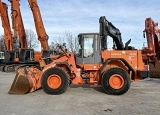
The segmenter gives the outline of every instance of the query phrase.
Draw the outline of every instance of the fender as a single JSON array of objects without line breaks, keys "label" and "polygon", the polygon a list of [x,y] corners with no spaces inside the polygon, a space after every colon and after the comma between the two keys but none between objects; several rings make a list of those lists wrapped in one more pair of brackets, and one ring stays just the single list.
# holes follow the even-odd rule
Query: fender
[{"label": "fender", "polygon": [[103,63],[102,67],[100,69],[100,73],[101,75],[103,71],[107,64],[109,64],[109,62],[111,62],[113,60],[120,60],[130,69],[128,70],[133,72],[131,73],[133,73],[131,77],[133,80],[135,73],[135,71],[125,59],[121,58],[110,58],[108,59],[104,62]]}]

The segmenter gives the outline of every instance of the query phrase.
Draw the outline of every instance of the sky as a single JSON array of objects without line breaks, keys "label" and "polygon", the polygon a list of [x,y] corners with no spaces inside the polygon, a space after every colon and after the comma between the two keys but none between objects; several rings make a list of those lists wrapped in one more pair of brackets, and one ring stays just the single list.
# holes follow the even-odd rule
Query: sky
[{"label": "sky", "polygon": [[[122,39],[124,43],[130,39],[131,38],[131,45],[139,49],[141,49],[143,45],[143,43],[147,41],[146,40],[143,36],[144,24],[146,18],[151,17],[155,22],[159,22],[160,24],[160,15],[159,0],[37,0],[41,13],[41,14],[46,31],[46,32],[49,36],[49,43],[56,41],[58,41],[59,36],[64,36],[66,31],[67,32],[68,32],[75,36],[76,36],[80,33],[100,32],[99,31],[99,20],[100,16],[106,16],[106,19],[109,21],[119,29],[122,35]],[[20,6],[24,24],[25,28],[30,29],[32,29],[36,34],[32,13],[29,7],[28,2],[27,0],[20,0]],[[6,0],[1,0],[4,2],[8,5],[10,12],[10,3]],[[3,29],[4,28],[0,27],[1,31],[0,30],[0,34],[3,34]]]}]

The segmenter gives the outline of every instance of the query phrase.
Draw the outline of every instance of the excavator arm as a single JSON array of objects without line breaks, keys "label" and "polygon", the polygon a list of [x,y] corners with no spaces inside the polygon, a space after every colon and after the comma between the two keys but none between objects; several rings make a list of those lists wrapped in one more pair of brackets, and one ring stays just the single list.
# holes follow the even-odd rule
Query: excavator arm
[{"label": "excavator arm", "polygon": [[35,25],[38,37],[39,42],[40,41],[42,49],[45,50],[49,50],[48,39],[48,35],[46,33],[43,22],[40,11],[38,4],[36,0],[28,0],[29,4],[33,14]]},{"label": "excavator arm", "polygon": [[149,51],[150,49],[150,52],[155,53],[155,49],[154,38],[153,39],[155,32],[155,22],[150,18],[146,18],[145,23],[145,30],[144,31],[146,34],[147,41],[148,47],[147,47]]},{"label": "excavator arm", "polygon": [[149,64],[150,74],[151,77],[158,78],[160,77],[159,69],[160,61],[159,62],[160,58],[160,29],[158,27],[158,22],[156,22],[151,18],[150,17],[145,19],[145,30],[143,31],[144,37],[144,38],[146,37],[147,42],[147,46],[143,46],[142,53],[142,57],[144,62]]},{"label": "excavator arm", "polygon": [[22,49],[27,49],[27,40],[25,31],[22,18],[20,8],[19,0],[9,0],[11,4],[11,11],[12,21],[12,25],[14,32],[14,36],[15,38],[19,38],[20,46],[18,46]]},{"label": "excavator arm", "polygon": [[145,31],[148,47],[147,48],[151,51],[149,52],[156,53],[159,51],[160,51],[160,29],[158,27],[158,22],[154,22],[151,18],[146,18],[145,23],[145,28],[144,33]]},{"label": "excavator arm", "polygon": [[5,46],[7,51],[11,51],[15,48],[13,46],[13,41],[12,34],[9,21],[8,14],[8,9],[7,5],[0,0],[0,13],[1,17],[2,25],[4,29],[4,36]]},{"label": "excavator arm", "polygon": [[102,39],[103,43],[102,41],[102,48],[107,49],[106,43],[107,45],[106,41],[107,43],[107,36],[109,36],[113,38],[113,42],[115,43],[117,50],[123,50],[124,48],[124,47],[121,36],[120,30],[117,28],[110,22],[106,20],[105,16],[101,16],[103,17],[100,17],[99,21],[100,25],[100,35]]},{"label": "excavator arm", "polygon": [[12,24],[14,25],[12,25],[14,32],[14,37],[19,39],[19,59],[20,63],[24,63],[25,64],[30,63],[30,64],[34,63],[38,63],[39,59],[41,55],[41,53],[39,52],[35,52],[34,49],[28,48],[27,39],[27,38],[24,26],[22,17],[21,13],[19,0],[9,0],[11,4],[11,12]]},{"label": "excavator arm", "polygon": [[7,5],[0,0],[0,13],[2,22],[2,26],[4,30],[4,34],[5,48],[6,48],[4,52],[3,53],[4,58],[3,58],[2,62],[6,64],[15,63],[13,62],[18,62],[19,60],[17,57],[18,52],[16,48],[17,48],[16,40],[12,35],[11,29],[9,21],[8,13],[8,9]]},{"label": "excavator arm", "polygon": [[143,47],[142,54],[143,52],[143,57],[144,61],[149,62],[154,62],[155,64],[156,59],[160,59],[160,29],[158,29],[158,23],[153,21],[151,18],[146,18],[145,23],[144,38],[146,33],[147,45],[148,45],[147,47]]}]

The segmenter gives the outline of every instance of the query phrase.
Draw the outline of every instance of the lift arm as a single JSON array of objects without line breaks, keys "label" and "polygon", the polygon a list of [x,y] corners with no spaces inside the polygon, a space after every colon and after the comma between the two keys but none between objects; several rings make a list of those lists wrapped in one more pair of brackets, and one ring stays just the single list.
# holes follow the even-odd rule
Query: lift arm
[{"label": "lift arm", "polygon": [[113,40],[117,48],[117,50],[123,50],[124,48],[124,47],[121,36],[120,30],[117,28],[110,22],[106,20],[105,16],[101,16],[103,17],[100,17],[99,21],[100,25],[100,35],[103,41],[102,44],[102,48],[106,48],[105,49],[107,48],[106,44],[107,46],[106,41],[107,43],[107,37],[108,35],[113,38]]},{"label": "lift arm", "polygon": [[12,27],[14,30],[14,36],[17,38],[19,38],[20,46],[21,49],[26,49],[28,48],[27,44],[27,40],[25,30],[23,23],[23,22],[20,9],[20,5],[19,0],[9,0],[11,4],[11,9],[12,23]]},{"label": "lift arm", "polygon": [[33,14],[35,25],[38,37],[39,42],[40,41],[42,49],[45,50],[49,50],[48,39],[48,35],[47,35],[44,27],[43,22],[40,11],[39,7],[36,0],[28,0],[29,4]]},{"label": "lift arm", "polygon": [[14,49],[13,45],[13,41],[14,41],[12,37],[12,34],[10,25],[8,15],[8,9],[7,5],[0,0],[0,13],[2,24],[3,29],[4,27],[4,36],[5,46],[7,51],[12,51]]}]

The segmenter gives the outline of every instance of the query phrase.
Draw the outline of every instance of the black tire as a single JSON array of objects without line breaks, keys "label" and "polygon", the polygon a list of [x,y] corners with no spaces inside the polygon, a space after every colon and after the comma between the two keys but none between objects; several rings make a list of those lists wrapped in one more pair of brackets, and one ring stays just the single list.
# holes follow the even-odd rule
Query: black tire
[{"label": "black tire", "polygon": [[2,67],[2,72],[5,72],[5,66]]},{"label": "black tire", "polygon": [[[121,68],[115,67],[117,68],[112,68],[108,70],[107,70],[103,73],[101,83],[104,89],[108,94],[117,95],[121,95],[127,92],[130,87],[131,82],[129,74],[123,69]],[[121,88],[117,89],[116,89],[112,87],[111,86],[109,82],[109,81],[111,77],[112,76],[116,74],[117,76],[117,74],[123,78],[124,82]]]},{"label": "black tire", "polygon": [[5,66],[3,70],[4,72],[8,72],[8,66]]},{"label": "black tire", "polygon": [[[53,95],[56,95],[64,93],[67,89],[67,88],[69,85],[69,75],[66,73],[68,72],[66,72],[62,69],[58,67],[53,67],[55,68],[51,68],[49,69],[43,74],[41,82],[42,88],[43,89],[45,93]],[[58,88],[54,88],[54,89],[49,86],[47,82],[48,79],[50,75],[51,75],[53,74],[58,75],[60,78],[62,82],[61,83],[59,87]]]}]

